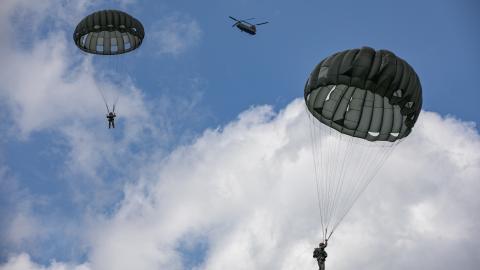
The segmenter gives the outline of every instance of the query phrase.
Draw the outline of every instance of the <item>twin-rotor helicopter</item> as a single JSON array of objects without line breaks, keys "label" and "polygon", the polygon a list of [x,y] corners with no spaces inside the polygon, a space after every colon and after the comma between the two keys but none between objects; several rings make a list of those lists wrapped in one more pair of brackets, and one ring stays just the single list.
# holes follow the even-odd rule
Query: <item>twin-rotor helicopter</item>
[{"label": "twin-rotor helicopter", "polygon": [[231,26],[234,27],[236,26],[240,31],[245,32],[251,35],[255,35],[257,30],[256,27],[256,26],[263,25],[269,23],[268,21],[263,22],[255,24],[253,24],[246,21],[254,19],[256,18],[252,18],[241,20],[239,20],[231,16],[228,17],[236,22]]}]

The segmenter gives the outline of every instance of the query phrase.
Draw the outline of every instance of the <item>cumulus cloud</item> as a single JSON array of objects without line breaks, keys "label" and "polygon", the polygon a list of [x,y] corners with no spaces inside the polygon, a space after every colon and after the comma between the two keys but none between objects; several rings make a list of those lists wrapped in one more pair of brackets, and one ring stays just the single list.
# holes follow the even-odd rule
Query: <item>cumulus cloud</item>
[{"label": "cumulus cloud", "polygon": [[150,31],[149,30],[152,42],[150,46],[154,47],[158,54],[165,54],[178,55],[184,52],[191,47],[197,44],[201,37],[202,31],[197,21],[188,16],[177,13],[176,14],[165,17],[167,18],[162,19],[155,23]]},{"label": "cumulus cloud", "polygon": [[[311,156],[305,111],[301,100],[296,100],[277,114],[268,106],[251,108],[225,127],[206,131],[193,143],[176,149],[166,160],[153,162],[137,182],[126,186],[124,199],[114,215],[102,221],[90,233],[92,250],[88,260],[91,269],[185,269],[188,262],[190,269],[315,269],[315,263],[310,256],[321,235],[313,188]],[[329,245],[327,267],[350,269],[356,267],[372,269],[450,269],[454,267],[465,269],[475,269],[479,262],[480,249],[478,232],[480,199],[476,194],[480,187],[480,147],[480,136],[474,126],[449,117],[444,118],[435,113],[423,112],[412,135],[399,145],[378,176],[336,232]],[[192,248],[203,255],[192,263],[187,256]]]},{"label": "cumulus cloud", "polygon": [[0,165],[0,186],[2,187],[0,190],[0,214],[2,218],[0,221],[0,231],[9,231],[5,234],[0,234],[0,251],[6,250],[8,247],[17,246],[21,242],[32,237],[35,233],[35,226],[36,222],[32,220],[29,214],[30,210],[29,203],[29,196],[19,188],[17,182],[6,167]]},{"label": "cumulus cloud", "polygon": [[0,270],[88,270],[90,269],[87,264],[77,265],[71,265],[60,263],[54,261],[47,267],[42,266],[32,262],[30,256],[27,254],[23,253],[19,255],[10,258],[8,262],[1,266],[0,265]]},{"label": "cumulus cloud", "polygon": [[[181,269],[187,258],[179,247],[187,238],[191,246],[204,246],[205,257],[197,261],[196,269],[315,269],[311,253],[321,234],[313,190],[311,157],[305,111],[301,100],[296,100],[277,115],[268,107],[257,107],[242,113],[237,120],[220,129],[207,131],[192,144],[175,150],[167,160],[152,166],[153,175],[146,176],[135,186],[126,188],[126,197],[115,216],[93,234],[94,241],[91,262],[94,269],[114,268],[119,269],[147,269],[156,268]],[[474,126],[449,117],[445,118],[430,112],[423,112],[413,134],[398,147],[374,183],[335,234],[329,247],[330,254],[327,266],[339,269],[363,268],[374,269],[448,269],[454,266],[473,270],[479,262],[479,216],[475,211],[480,205],[480,200],[475,193],[480,187],[480,138]],[[111,257],[121,258],[114,261],[103,260]]]}]

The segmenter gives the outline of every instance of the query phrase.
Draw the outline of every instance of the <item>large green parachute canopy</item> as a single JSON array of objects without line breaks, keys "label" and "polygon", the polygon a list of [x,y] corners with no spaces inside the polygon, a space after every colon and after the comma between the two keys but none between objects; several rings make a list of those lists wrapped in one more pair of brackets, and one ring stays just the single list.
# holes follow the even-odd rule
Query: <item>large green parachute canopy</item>
[{"label": "large green parachute canopy", "polygon": [[321,228],[324,240],[328,240],[344,218],[393,150],[411,131],[419,115],[422,104],[422,91],[418,76],[408,63],[386,50],[376,51],[370,48],[364,47],[336,53],[320,62],[310,75],[304,89],[304,95],[309,118],[315,179]]},{"label": "large green parachute canopy", "polygon": [[305,101],[308,109],[313,116],[324,124],[344,134],[372,141],[388,141],[392,142],[408,136],[418,117],[422,106],[422,89],[418,76],[408,63],[391,52],[386,50],[376,51],[372,48],[364,47],[360,49],[352,49],[336,53],[320,62],[311,73],[304,90]]},{"label": "large green parachute canopy", "polygon": [[143,26],[139,20],[124,12],[116,10],[101,10],[93,13],[85,17],[77,26],[73,34],[73,38],[78,48],[88,53],[104,55],[113,55],[126,53],[137,49],[142,43],[145,34]]}]

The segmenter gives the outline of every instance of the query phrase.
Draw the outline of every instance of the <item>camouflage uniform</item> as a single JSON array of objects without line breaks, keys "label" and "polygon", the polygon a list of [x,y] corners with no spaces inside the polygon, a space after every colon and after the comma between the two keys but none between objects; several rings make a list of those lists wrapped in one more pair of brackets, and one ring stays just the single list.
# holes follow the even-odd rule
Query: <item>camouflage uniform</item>
[{"label": "camouflage uniform", "polygon": [[326,251],[324,250],[326,246],[324,243],[320,243],[319,247],[314,249],[313,256],[313,258],[316,258],[319,266],[319,270],[325,270],[325,261],[327,257],[328,256]]}]

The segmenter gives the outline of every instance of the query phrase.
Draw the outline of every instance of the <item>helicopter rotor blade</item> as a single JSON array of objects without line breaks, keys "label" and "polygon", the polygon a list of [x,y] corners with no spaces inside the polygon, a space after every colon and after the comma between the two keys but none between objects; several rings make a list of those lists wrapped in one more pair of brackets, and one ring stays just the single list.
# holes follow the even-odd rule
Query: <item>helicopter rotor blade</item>
[{"label": "helicopter rotor blade", "polygon": [[270,22],[267,21],[265,22],[264,22],[256,24],[254,25],[258,25],[256,26],[261,25],[268,24]]},{"label": "helicopter rotor blade", "polygon": [[231,16],[229,16],[229,18],[238,22],[239,20]]},{"label": "helicopter rotor blade", "polygon": [[251,18],[250,18],[242,20],[242,21],[246,21],[256,19],[253,17]]}]

